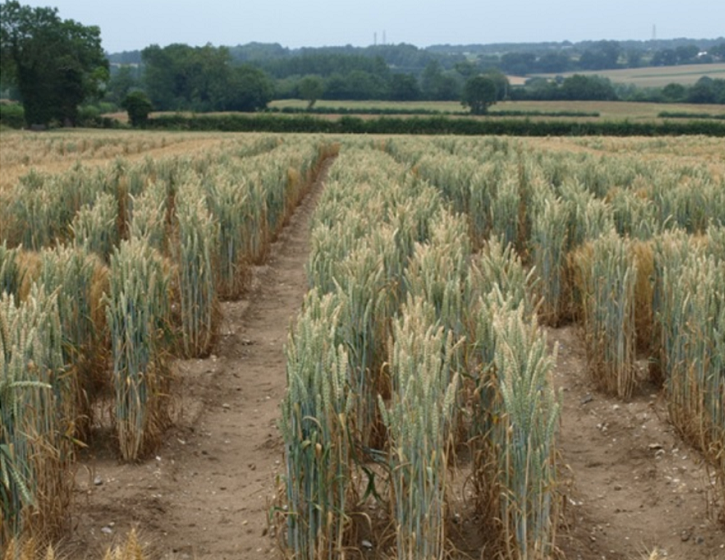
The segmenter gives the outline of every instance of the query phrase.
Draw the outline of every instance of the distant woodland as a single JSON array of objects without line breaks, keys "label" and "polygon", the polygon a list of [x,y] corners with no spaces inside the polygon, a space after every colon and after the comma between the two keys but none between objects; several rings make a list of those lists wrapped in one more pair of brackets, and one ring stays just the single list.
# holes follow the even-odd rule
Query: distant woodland
[{"label": "distant woodland", "polygon": [[[416,47],[409,44],[288,49],[278,44],[251,43],[232,47],[193,47],[178,44],[161,47],[153,45],[143,50],[108,55],[112,67],[108,101],[117,101],[131,88],[143,88],[158,110],[192,109],[197,111],[218,110],[253,110],[264,105],[264,100],[291,98],[308,99],[313,104],[316,99],[345,100],[460,100],[467,81],[477,75],[488,75],[497,85],[498,99],[527,100],[611,100],[710,103],[725,103],[725,80],[705,78],[693,86],[672,85],[668,87],[647,89],[613,83],[602,77],[579,75],[552,79],[536,78],[537,74],[561,74],[570,72],[725,62],[725,38],[710,40],[605,41],[548,43]],[[508,82],[506,75],[529,77],[525,85],[513,87]],[[239,88],[245,80],[249,88]]]},{"label": "distant woodland", "polygon": [[[319,100],[459,101],[474,114],[485,114],[489,106],[501,100],[562,100],[675,102],[725,104],[725,78],[704,76],[693,84],[672,83],[652,89],[617,83],[590,72],[651,66],[710,65],[725,63],[725,39],[579,42],[472,45],[440,45],[422,48],[407,44],[288,49],[278,44],[251,43],[237,46],[151,45],[139,51],[108,54],[101,49],[101,29],[60,18],[57,9],[25,7],[16,0],[8,0],[0,6],[0,96],[23,104],[0,104],[0,120],[11,125],[98,123],[102,114],[127,109],[132,123],[143,124],[151,111],[250,112],[263,110],[274,99],[304,99],[310,112]],[[522,77],[514,83],[510,76]]]}]

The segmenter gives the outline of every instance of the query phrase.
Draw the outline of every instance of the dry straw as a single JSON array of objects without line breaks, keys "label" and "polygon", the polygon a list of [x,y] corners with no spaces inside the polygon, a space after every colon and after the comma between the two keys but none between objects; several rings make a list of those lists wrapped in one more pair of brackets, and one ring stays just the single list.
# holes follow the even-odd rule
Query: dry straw
[{"label": "dry straw", "polygon": [[[23,539],[20,545],[17,540],[12,540],[2,556],[3,560],[66,560],[67,556],[62,553],[57,553],[52,545],[45,548],[39,544],[35,538]],[[146,551],[146,547],[140,543],[135,529],[132,529],[125,538],[123,543],[108,548],[102,556],[102,560],[151,560]]]}]

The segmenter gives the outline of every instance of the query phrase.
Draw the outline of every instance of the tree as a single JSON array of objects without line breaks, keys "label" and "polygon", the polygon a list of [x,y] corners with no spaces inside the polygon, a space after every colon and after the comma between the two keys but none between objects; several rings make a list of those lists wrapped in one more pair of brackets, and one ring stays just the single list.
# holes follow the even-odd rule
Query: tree
[{"label": "tree", "polygon": [[422,94],[428,99],[439,99],[439,93],[440,85],[443,79],[443,73],[441,65],[436,59],[427,64],[421,76]]},{"label": "tree", "polygon": [[498,89],[495,81],[489,77],[480,75],[469,79],[465,84],[463,92],[462,105],[470,108],[472,114],[479,115],[487,114],[488,107],[496,102],[498,94]]},{"label": "tree", "polygon": [[687,97],[687,102],[698,104],[708,104],[717,102],[717,95],[714,87],[715,81],[707,76],[703,76],[690,88]]},{"label": "tree", "polygon": [[84,26],[72,20],[61,20],[56,8],[34,8],[22,5],[17,1],[11,0],[0,5],[0,70],[4,79],[17,86],[24,106],[26,125],[47,125],[54,119],[64,123],[74,123],[78,115],[78,106],[86,99],[100,97],[102,84],[108,80],[108,63],[101,45],[100,30],[97,26]]},{"label": "tree", "polygon": [[610,80],[596,75],[584,75],[576,74],[564,79],[560,88],[561,98],[567,100],[617,100],[617,94]]},{"label": "tree", "polygon": [[510,74],[523,76],[535,71],[536,57],[534,53],[524,52],[511,52],[509,53],[505,53],[501,58],[501,66],[502,70]]},{"label": "tree", "polygon": [[382,99],[386,98],[388,94],[387,85],[378,75],[361,70],[354,70],[346,75],[347,86],[349,91],[348,99],[366,100],[369,99]]},{"label": "tree", "polygon": [[144,66],[144,74],[143,81],[149,97],[156,109],[162,111],[183,109],[184,100],[189,96],[183,78],[184,72],[178,61],[188,59],[190,48],[185,45],[173,44],[163,48],[155,44],[147,47],[142,51],[142,59]]},{"label": "tree", "polygon": [[122,107],[127,111],[130,123],[134,127],[144,127],[148,121],[148,117],[153,109],[152,103],[144,92],[137,90],[127,94],[122,103]]},{"label": "tree", "polygon": [[709,54],[720,59],[725,61],[725,41],[708,49]]},{"label": "tree", "polygon": [[454,69],[466,80],[467,80],[476,75],[479,71],[477,65],[469,60],[465,60],[454,64]]},{"label": "tree", "polygon": [[536,63],[537,72],[548,73],[562,73],[568,70],[570,63],[570,58],[564,52],[548,52],[543,54]]},{"label": "tree", "polygon": [[146,90],[154,106],[159,110],[168,110],[189,109],[197,111],[226,110],[223,106],[228,95],[231,68],[229,50],[223,47],[218,48],[208,45],[201,47],[193,47],[183,44],[172,44],[162,48],[157,45],[151,45],[142,51],[142,57],[145,67],[145,80]]},{"label": "tree", "polygon": [[579,60],[579,66],[585,70],[592,70],[611,69],[617,67],[620,54],[622,49],[617,41],[599,41],[592,44],[591,48],[584,51]]},{"label": "tree", "polygon": [[307,109],[311,110],[316,102],[324,93],[324,83],[320,77],[312,75],[308,75],[301,79],[298,86],[300,97],[308,103]]},{"label": "tree", "polygon": [[504,101],[508,96],[510,88],[510,83],[506,75],[501,72],[501,71],[494,68],[490,68],[481,75],[490,79],[495,83],[497,90],[496,101]]},{"label": "tree", "polygon": [[220,110],[252,112],[264,109],[273,98],[274,88],[272,82],[264,72],[250,65],[244,65],[230,69],[228,96]]},{"label": "tree", "polygon": [[642,62],[643,54],[641,50],[634,49],[630,49],[626,54],[627,60],[627,68],[638,68],[642,66]]},{"label": "tree", "polygon": [[421,76],[421,85],[422,95],[424,99],[439,101],[461,99],[461,85],[460,74],[455,71],[444,72],[443,68],[437,60],[432,60],[425,68]]},{"label": "tree", "polygon": [[697,62],[697,58],[700,51],[699,47],[695,45],[683,45],[676,47],[675,51],[677,58],[677,64],[682,64],[680,65],[695,63]]},{"label": "tree", "polygon": [[249,65],[233,66],[229,50],[225,47],[192,47],[182,44],[173,44],[163,48],[153,44],[142,51],[142,57],[145,67],[145,89],[156,110],[233,111],[255,111],[264,107],[273,97],[273,87],[265,72]]},{"label": "tree", "polygon": [[651,61],[651,66],[669,66],[677,64],[677,52],[673,49],[664,49],[662,50],[656,51]]},{"label": "tree", "polygon": [[139,85],[136,76],[136,68],[129,65],[121,65],[115,72],[112,70],[110,79],[107,85],[105,99],[115,104],[120,106],[128,93]]},{"label": "tree", "polygon": [[402,73],[400,74],[393,74],[390,84],[390,99],[397,101],[414,101],[420,98],[421,92],[416,78],[413,74]]},{"label": "tree", "polygon": [[511,96],[513,100],[549,100],[557,98],[558,90],[558,85],[555,80],[554,82],[542,77],[535,77],[527,80],[524,88],[515,88],[511,90]]},{"label": "tree", "polygon": [[662,93],[665,98],[667,102],[683,102],[687,95],[687,89],[684,85],[677,83],[671,83],[662,88]]}]

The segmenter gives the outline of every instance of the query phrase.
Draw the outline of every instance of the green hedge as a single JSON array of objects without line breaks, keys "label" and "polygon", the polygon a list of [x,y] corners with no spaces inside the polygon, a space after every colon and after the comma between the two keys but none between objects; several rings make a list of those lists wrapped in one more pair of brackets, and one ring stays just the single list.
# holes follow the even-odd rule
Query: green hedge
[{"label": "green hedge", "polygon": [[725,120],[725,114],[696,113],[686,112],[670,112],[664,111],[657,114],[658,118],[683,119],[708,119]]},{"label": "green hedge", "polygon": [[533,121],[526,119],[509,119],[491,120],[487,119],[434,117],[422,118],[402,118],[382,117],[374,119],[364,119],[347,116],[334,120],[305,116],[276,116],[268,114],[233,114],[229,115],[198,115],[189,117],[182,115],[164,115],[149,120],[149,128],[167,130],[247,132],[363,134],[484,135],[539,136],[651,136],[702,135],[725,137],[725,123],[704,120],[683,122],[637,122],[623,121],[577,122],[559,120]]},{"label": "green hedge", "polygon": [[[76,125],[81,127],[92,128],[120,128],[123,126],[116,120],[101,114],[100,109],[94,106],[84,106],[79,109],[78,118]],[[0,103],[0,124],[15,129],[21,129],[25,127],[24,111],[23,106],[17,103]]]},{"label": "green hedge", "polygon": [[23,127],[25,123],[24,120],[24,111],[22,105],[13,103],[0,103],[0,124],[12,128],[19,129]]},{"label": "green hedge", "polygon": [[[326,107],[322,106],[310,109],[299,107],[284,107],[280,108],[274,107],[266,109],[266,113],[333,115],[411,115],[440,116],[444,115],[453,116],[471,116],[469,111],[443,111],[434,109],[412,108],[396,108],[390,107],[380,108]],[[489,116],[507,117],[600,117],[600,112],[568,111],[543,111],[533,110],[529,111],[517,110],[491,110]]]}]

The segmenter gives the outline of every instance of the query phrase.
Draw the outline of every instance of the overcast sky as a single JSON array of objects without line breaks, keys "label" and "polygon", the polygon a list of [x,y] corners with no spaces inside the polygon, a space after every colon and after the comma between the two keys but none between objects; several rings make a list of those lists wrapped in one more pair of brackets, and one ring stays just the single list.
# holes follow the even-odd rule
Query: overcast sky
[{"label": "overcast sky", "polygon": [[437,44],[558,41],[651,39],[655,25],[657,38],[713,38],[725,36],[725,0],[507,0],[503,1],[471,0],[432,1],[428,0],[252,0],[20,0],[23,5],[58,7],[61,18],[77,20],[84,25],[100,25],[104,49],[110,52],[141,49],[151,44],[167,45],[173,43],[226,45],[231,46],[255,41],[280,44],[286,47],[347,45],[364,46],[372,44],[376,32],[378,43],[383,43],[383,32],[387,43],[409,43],[421,47]]}]

